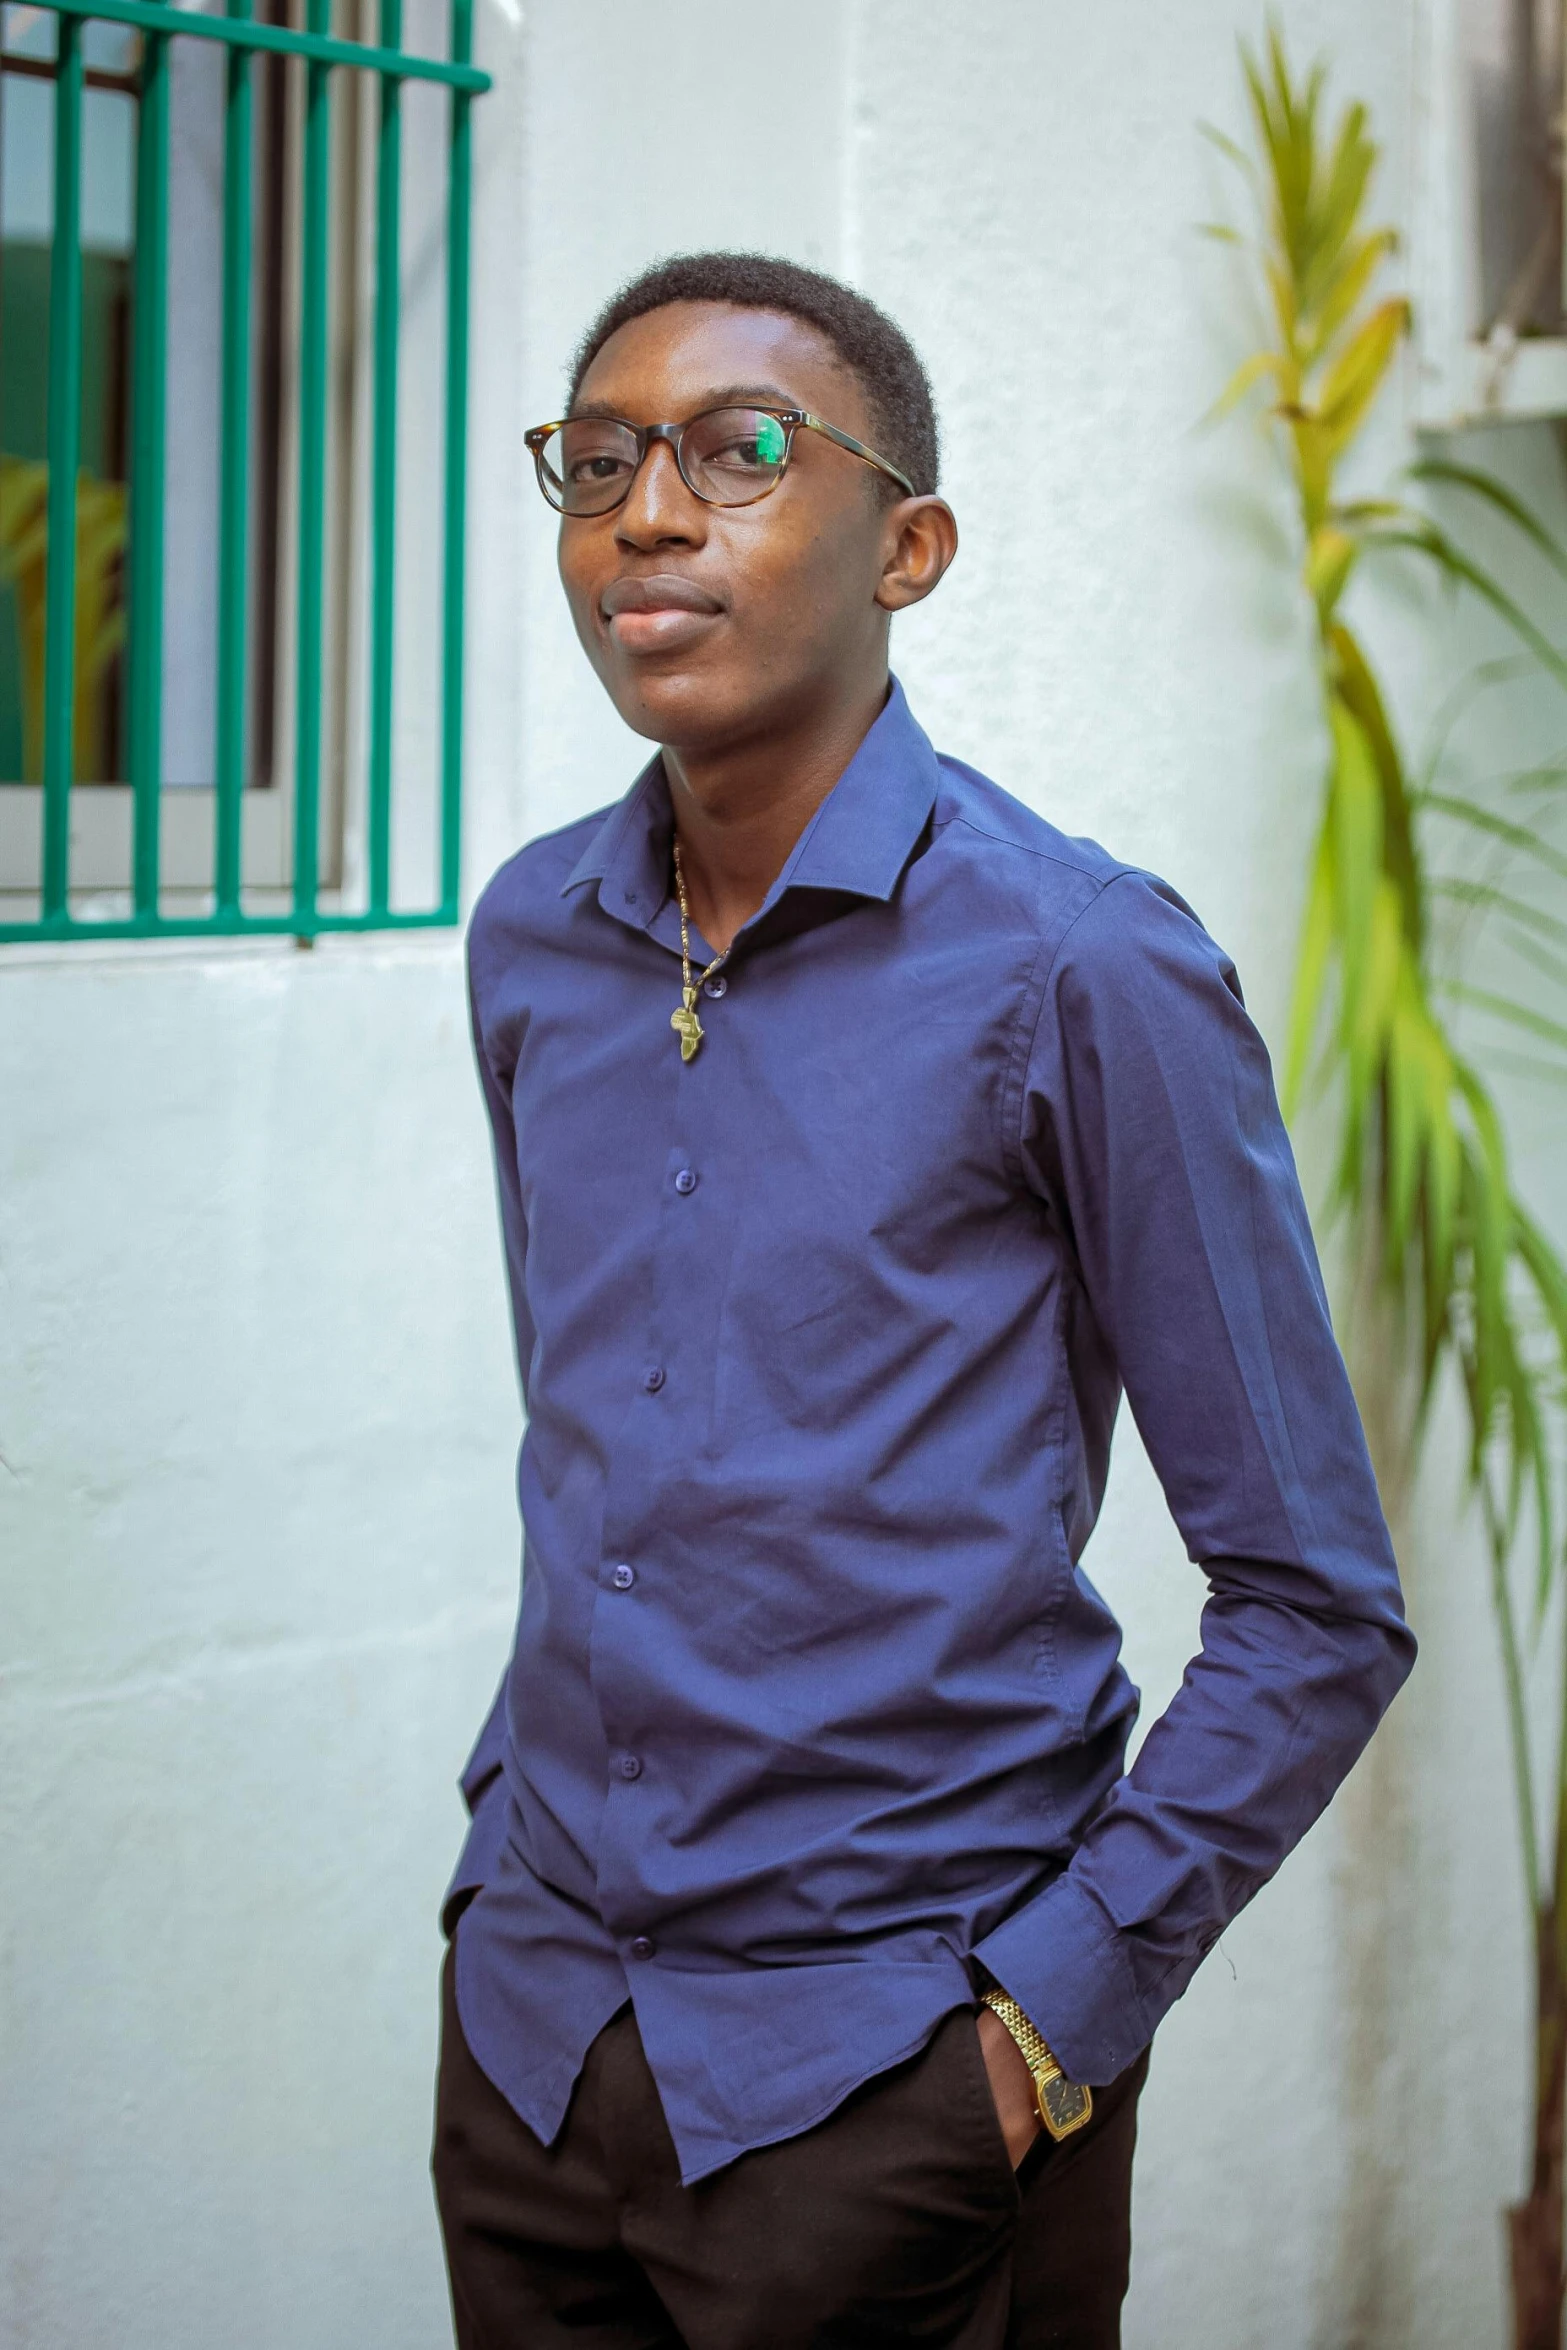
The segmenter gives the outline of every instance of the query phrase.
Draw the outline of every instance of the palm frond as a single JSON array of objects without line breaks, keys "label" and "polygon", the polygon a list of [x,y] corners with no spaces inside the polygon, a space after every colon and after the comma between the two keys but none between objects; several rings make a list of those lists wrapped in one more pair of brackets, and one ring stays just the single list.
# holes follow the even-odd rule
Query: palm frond
[{"label": "palm frond", "polygon": [[1403,548],[1428,558],[1451,583],[1471,589],[1503,619],[1539,663],[1559,683],[1567,688],[1567,657],[1484,567],[1467,555],[1431,521],[1422,520],[1376,531],[1370,543],[1387,548]]},{"label": "palm frond", "polygon": [[1567,579],[1567,548],[1541,523],[1536,515],[1503,483],[1483,471],[1441,458],[1428,456],[1408,468],[1410,478],[1457,488],[1486,502],[1519,530],[1563,577]]},{"label": "palm frond", "polygon": [[1567,1025],[1494,990],[1477,987],[1465,981],[1450,980],[1439,983],[1441,991],[1454,999],[1525,1030],[1538,1039],[1567,1050]]},{"label": "palm frond", "polygon": [[1567,879],[1567,854],[1545,839],[1535,827],[1509,820],[1496,811],[1463,795],[1432,790],[1420,795],[1418,805],[1506,843],[1520,855]]}]

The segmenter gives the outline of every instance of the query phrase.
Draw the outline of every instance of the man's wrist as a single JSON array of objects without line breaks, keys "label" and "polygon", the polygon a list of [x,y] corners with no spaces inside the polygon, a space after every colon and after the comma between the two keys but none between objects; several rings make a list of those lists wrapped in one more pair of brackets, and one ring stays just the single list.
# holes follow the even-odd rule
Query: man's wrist
[{"label": "man's wrist", "polygon": [[991,1981],[981,1989],[982,2003],[992,2011],[1019,2049],[1033,2081],[1036,2107],[1040,2121],[1053,2139],[1061,2140],[1085,2125],[1092,2117],[1092,2093],[1087,2086],[1069,2081],[1046,2040],[1010,1993]]}]

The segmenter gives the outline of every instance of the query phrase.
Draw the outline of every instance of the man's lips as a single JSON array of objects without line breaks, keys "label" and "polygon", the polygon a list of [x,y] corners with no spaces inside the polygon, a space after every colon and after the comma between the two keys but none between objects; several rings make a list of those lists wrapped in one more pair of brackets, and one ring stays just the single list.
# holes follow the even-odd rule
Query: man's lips
[{"label": "man's lips", "polygon": [[694,642],[723,608],[719,599],[690,579],[678,574],[657,573],[648,575],[626,575],[612,582],[600,599],[600,608],[618,645],[627,652],[644,653],[678,650]]}]

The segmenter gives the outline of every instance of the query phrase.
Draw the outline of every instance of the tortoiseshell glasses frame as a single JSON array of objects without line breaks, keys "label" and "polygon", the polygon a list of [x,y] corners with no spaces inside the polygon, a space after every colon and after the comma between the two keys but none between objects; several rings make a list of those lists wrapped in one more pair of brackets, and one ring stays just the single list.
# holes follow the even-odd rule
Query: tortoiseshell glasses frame
[{"label": "tortoiseshell glasses frame", "polygon": [[812,430],[892,479],[907,496],[918,495],[907,476],[866,444],[802,408],[726,403],[680,423],[664,422],[640,428],[615,417],[577,416],[533,427],[523,437],[534,458],[540,491],[555,510],[574,518],[602,516],[622,505],[652,444],[667,442],[686,487],[704,503],[734,507],[752,504],[769,495],[784,477],[798,430]]}]

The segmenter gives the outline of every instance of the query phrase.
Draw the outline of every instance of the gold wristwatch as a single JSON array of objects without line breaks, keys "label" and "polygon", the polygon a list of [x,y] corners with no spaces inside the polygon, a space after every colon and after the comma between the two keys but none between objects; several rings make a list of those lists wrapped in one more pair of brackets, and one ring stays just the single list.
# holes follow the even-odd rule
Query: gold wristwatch
[{"label": "gold wristwatch", "polygon": [[1085,2125],[1092,2117],[1092,2097],[1090,2087],[1068,2080],[1048,2044],[1015,2000],[998,1986],[992,1985],[981,1992],[983,2003],[995,2013],[1023,2055],[1033,2080],[1038,2117],[1051,2138],[1060,2142]]}]

